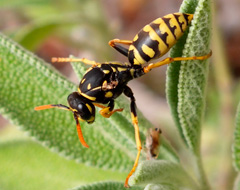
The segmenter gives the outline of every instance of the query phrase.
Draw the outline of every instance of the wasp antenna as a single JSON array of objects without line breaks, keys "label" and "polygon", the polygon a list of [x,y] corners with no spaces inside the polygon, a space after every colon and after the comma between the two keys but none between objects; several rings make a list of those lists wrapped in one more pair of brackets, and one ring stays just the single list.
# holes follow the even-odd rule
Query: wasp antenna
[{"label": "wasp antenna", "polygon": [[81,62],[85,59],[79,58],[71,58],[57,57],[52,57],[51,61],[53,62],[51,63],[62,62]]},{"label": "wasp antenna", "polygon": [[58,58],[56,57],[52,57],[51,62],[53,63],[58,62]]},{"label": "wasp antenna", "polygon": [[34,108],[36,111],[41,110],[55,108],[62,109],[66,110],[71,111],[70,108],[64,105],[60,104],[52,105],[54,104],[48,104],[50,105],[46,105],[38,106]]},{"label": "wasp antenna", "polygon": [[57,62],[71,62],[72,58],[56,57],[52,57],[51,61],[54,63]]},{"label": "wasp antenna", "polygon": [[81,128],[80,124],[76,115],[74,113],[74,117],[76,121],[76,125],[79,139],[81,143],[84,147],[89,148],[89,146],[84,139]]},{"label": "wasp antenna", "polygon": [[50,104],[51,105],[46,105],[38,106],[34,108],[36,111],[41,110],[47,109],[54,108],[54,106]]}]

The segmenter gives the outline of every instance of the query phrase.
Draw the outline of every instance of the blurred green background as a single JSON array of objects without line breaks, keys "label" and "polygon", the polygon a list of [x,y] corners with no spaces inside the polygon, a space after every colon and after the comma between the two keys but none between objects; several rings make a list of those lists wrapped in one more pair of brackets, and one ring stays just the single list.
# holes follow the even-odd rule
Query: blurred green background
[{"label": "blurred green background", "polygon": [[[114,38],[127,39],[131,40],[139,29],[156,18],[170,13],[178,12],[182,0],[99,0],[23,0],[19,1],[11,0],[0,0],[0,31],[49,63],[52,57],[67,57],[71,54],[78,57],[84,57],[101,62],[114,60],[121,61],[128,61],[108,45],[108,41]],[[215,0],[213,4],[213,23],[212,46],[213,55],[211,59],[209,81],[207,92],[207,100],[202,139],[202,150],[206,172],[214,188],[222,190],[231,187],[235,175],[231,159],[231,146],[233,137],[234,119],[237,105],[239,101],[240,87],[239,83],[240,69],[240,23],[238,19],[240,15],[240,0]],[[67,161],[48,151],[30,140],[4,118],[0,117],[0,189],[33,189],[64,189],[76,186],[83,183],[110,179],[123,180],[125,175],[113,173],[78,165],[71,161]],[[177,136],[165,96],[166,67],[164,66],[139,79],[129,82],[135,95],[138,107],[149,120],[156,126],[161,127],[164,136],[168,138],[177,150],[183,145],[176,137]],[[53,65],[64,75],[77,84],[77,79],[68,63],[58,63]],[[57,173],[65,173],[65,169],[74,168],[71,173],[62,175],[59,179]],[[43,159],[43,167],[35,164],[36,154],[38,159]],[[95,174],[80,176],[81,171],[87,171]],[[182,156],[187,163],[187,157],[182,150]],[[44,168],[49,169],[49,173],[46,173]],[[41,169],[43,172],[34,172]]]}]

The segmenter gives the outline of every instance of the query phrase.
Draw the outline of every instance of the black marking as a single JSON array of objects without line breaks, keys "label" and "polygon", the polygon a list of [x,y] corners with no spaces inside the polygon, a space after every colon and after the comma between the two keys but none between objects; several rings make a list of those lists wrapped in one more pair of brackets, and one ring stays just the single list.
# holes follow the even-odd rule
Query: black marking
[{"label": "black marking", "polygon": [[[145,60],[147,62],[152,59],[156,57],[159,57],[160,53],[159,48],[158,50],[159,42],[156,40],[152,40],[150,36],[149,37],[149,33],[142,30],[138,33],[139,38],[135,41],[134,41],[132,45],[137,49],[139,53],[143,60]],[[142,49],[143,45],[145,45],[152,49],[155,53],[153,57],[151,57],[148,55],[144,53]],[[129,55],[133,56],[131,54]],[[130,53],[132,52],[128,52]]]},{"label": "black marking", "polygon": [[171,18],[167,18],[163,17],[162,19],[167,26],[170,30],[175,39],[177,39],[175,34],[174,31],[176,30],[176,26],[172,27],[170,26],[170,22],[168,22],[172,19]]},{"label": "black marking", "polygon": [[184,24],[184,22],[181,23],[179,20],[179,17],[182,15],[179,15],[173,14],[180,28],[182,33],[183,33],[183,27],[182,27]]},{"label": "black marking", "polygon": [[142,30],[138,33],[138,39],[135,41],[134,41],[132,45],[136,48],[143,60],[147,61],[146,62],[150,60],[151,58],[142,51],[142,46],[147,44],[149,40],[151,40],[149,36],[149,33]]},{"label": "black marking", "polygon": [[128,53],[128,59],[132,66],[133,64],[134,66],[134,56],[135,58],[133,50],[130,50]]},{"label": "black marking", "polygon": [[188,14],[184,14],[183,12],[183,16],[188,26],[189,22],[189,18],[188,20],[189,15]]},{"label": "black marking", "polygon": [[150,25],[157,34],[169,49],[169,44],[167,43],[167,39],[168,33],[167,32],[163,33],[162,32],[161,30],[160,32],[160,24],[151,23]]},{"label": "black marking", "polygon": [[[85,93],[91,90],[92,89],[102,85],[103,80],[104,78],[104,74],[101,70],[100,68],[95,67],[95,68],[91,70],[84,75],[83,79],[88,79],[86,80],[82,83],[80,83],[79,87],[83,93]],[[89,83],[92,84],[91,89],[88,89],[88,85]]]}]

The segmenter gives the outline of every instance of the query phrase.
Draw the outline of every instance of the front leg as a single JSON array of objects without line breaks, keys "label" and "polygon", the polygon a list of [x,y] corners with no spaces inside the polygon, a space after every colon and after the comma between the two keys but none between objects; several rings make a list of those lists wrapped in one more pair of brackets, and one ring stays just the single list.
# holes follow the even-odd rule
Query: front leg
[{"label": "front leg", "polygon": [[138,152],[135,161],[134,165],[132,169],[129,173],[125,181],[124,187],[129,187],[128,185],[128,181],[130,177],[131,177],[133,173],[136,169],[138,165],[138,162],[140,157],[141,149],[142,149],[140,135],[139,131],[138,120],[137,116],[136,107],[135,98],[131,89],[127,86],[126,85],[124,92],[125,95],[130,98],[131,102],[130,106],[131,112],[132,123],[133,123],[135,131],[135,138]]},{"label": "front leg", "polygon": [[103,109],[98,112],[103,116],[103,117],[108,118],[114,113],[116,112],[120,112],[123,111],[123,108],[113,110],[114,106],[114,100],[111,100],[108,105],[107,107],[103,105],[95,103],[93,104],[96,106],[101,108]]}]

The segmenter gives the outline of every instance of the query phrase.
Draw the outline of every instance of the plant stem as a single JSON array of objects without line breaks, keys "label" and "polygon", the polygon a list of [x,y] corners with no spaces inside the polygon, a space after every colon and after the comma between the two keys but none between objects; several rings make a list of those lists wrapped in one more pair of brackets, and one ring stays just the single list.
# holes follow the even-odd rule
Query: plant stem
[{"label": "plant stem", "polygon": [[211,189],[205,173],[203,165],[202,158],[200,151],[197,152],[199,153],[197,153],[192,157],[194,157],[194,161],[195,167],[196,172],[199,184],[201,190],[209,190]]}]

